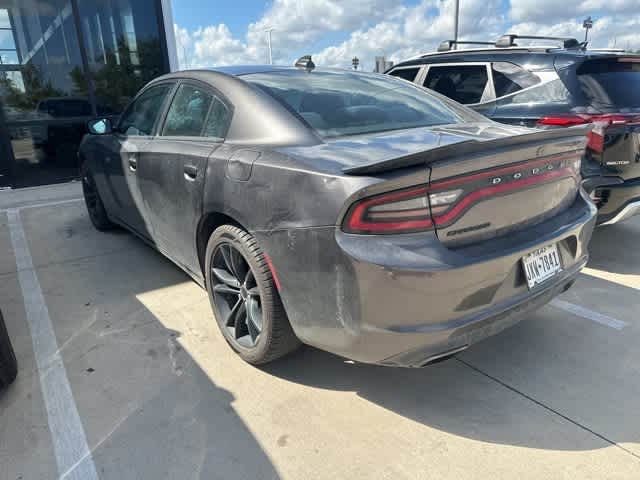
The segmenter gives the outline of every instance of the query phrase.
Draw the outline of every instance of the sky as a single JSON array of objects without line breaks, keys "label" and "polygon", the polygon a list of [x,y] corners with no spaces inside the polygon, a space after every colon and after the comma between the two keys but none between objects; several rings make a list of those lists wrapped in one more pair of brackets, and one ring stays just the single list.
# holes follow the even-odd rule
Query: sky
[{"label": "sky", "polygon": [[[272,41],[274,63],[289,65],[302,55],[311,54],[315,63],[320,66],[351,68],[351,59],[357,55],[364,70],[373,70],[375,56],[383,55],[396,62],[424,52],[433,51],[441,41],[453,37],[454,0],[217,0],[172,0],[178,56],[181,68],[243,64],[267,63],[268,55],[266,28],[273,28]],[[640,0],[460,0],[460,40],[495,40],[503,33],[572,36],[581,40],[585,37],[581,22],[590,14],[594,20],[594,26],[590,33],[590,47],[613,47],[640,50]]]}]

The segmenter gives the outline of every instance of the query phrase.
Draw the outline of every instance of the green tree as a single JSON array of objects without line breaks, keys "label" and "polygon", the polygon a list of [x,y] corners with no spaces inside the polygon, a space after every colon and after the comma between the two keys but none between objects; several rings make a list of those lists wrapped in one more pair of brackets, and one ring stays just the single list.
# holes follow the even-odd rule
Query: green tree
[{"label": "green tree", "polygon": [[[137,52],[131,53],[123,37],[118,40],[118,55],[113,51],[106,52],[106,64],[102,64],[99,68],[91,72],[93,82],[98,103],[115,111],[120,112],[137,92],[148,82],[163,73],[163,57],[159,42],[155,40],[137,40]],[[71,77],[74,87],[74,91],[79,95],[87,96],[87,87],[85,77],[81,69],[77,67],[71,71]],[[137,57],[140,62],[132,63],[132,56]]]},{"label": "green tree", "polygon": [[7,76],[0,76],[0,92],[6,105],[24,111],[31,111],[35,109],[40,101],[46,98],[62,96],[64,93],[58,89],[54,88],[49,80],[45,80],[43,75],[39,68],[33,64],[29,64],[22,67],[20,71],[24,87],[24,92],[16,86],[11,78]]}]

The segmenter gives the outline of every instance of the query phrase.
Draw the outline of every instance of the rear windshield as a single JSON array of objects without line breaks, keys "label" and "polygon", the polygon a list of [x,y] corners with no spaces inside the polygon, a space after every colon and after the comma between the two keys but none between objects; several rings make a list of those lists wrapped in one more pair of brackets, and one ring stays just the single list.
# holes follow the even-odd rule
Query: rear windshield
[{"label": "rear windshield", "polygon": [[617,111],[636,110],[640,107],[640,62],[640,57],[637,61],[621,58],[594,60],[587,61],[580,66],[577,71],[578,81],[582,94],[590,105],[598,109],[616,109]]},{"label": "rear windshield", "polygon": [[482,120],[482,117],[407,82],[388,76],[340,71],[318,71],[289,70],[246,75],[242,78],[264,89],[324,137],[332,137],[420,127]]}]

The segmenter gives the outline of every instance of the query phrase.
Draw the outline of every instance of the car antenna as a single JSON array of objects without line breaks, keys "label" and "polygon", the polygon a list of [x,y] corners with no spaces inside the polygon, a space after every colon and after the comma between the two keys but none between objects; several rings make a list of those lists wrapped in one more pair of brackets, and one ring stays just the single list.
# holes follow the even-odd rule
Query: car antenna
[{"label": "car antenna", "polygon": [[300,68],[302,68],[310,72],[315,69],[315,65],[312,59],[311,55],[307,55],[300,57],[295,63],[295,67]]}]

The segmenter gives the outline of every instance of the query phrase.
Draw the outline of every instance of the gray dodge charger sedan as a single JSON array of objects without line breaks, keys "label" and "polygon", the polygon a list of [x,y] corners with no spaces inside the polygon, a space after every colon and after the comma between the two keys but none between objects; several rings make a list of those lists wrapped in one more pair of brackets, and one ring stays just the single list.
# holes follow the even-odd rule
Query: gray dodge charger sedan
[{"label": "gray dodge charger sedan", "polygon": [[233,349],[249,363],[266,363],[291,351],[302,342],[361,362],[418,367],[451,356],[481,339],[497,333],[569,288],[587,259],[587,247],[594,225],[596,210],[580,187],[580,165],[588,132],[582,127],[552,131],[537,131],[497,124],[439,95],[398,79],[380,75],[314,68],[309,60],[296,67],[253,66],[179,72],[160,77],[143,88],[114,125],[107,118],[92,122],[80,149],[82,182],[90,219],[100,231],[122,225],[153,245],[207,289],[220,330]]}]

